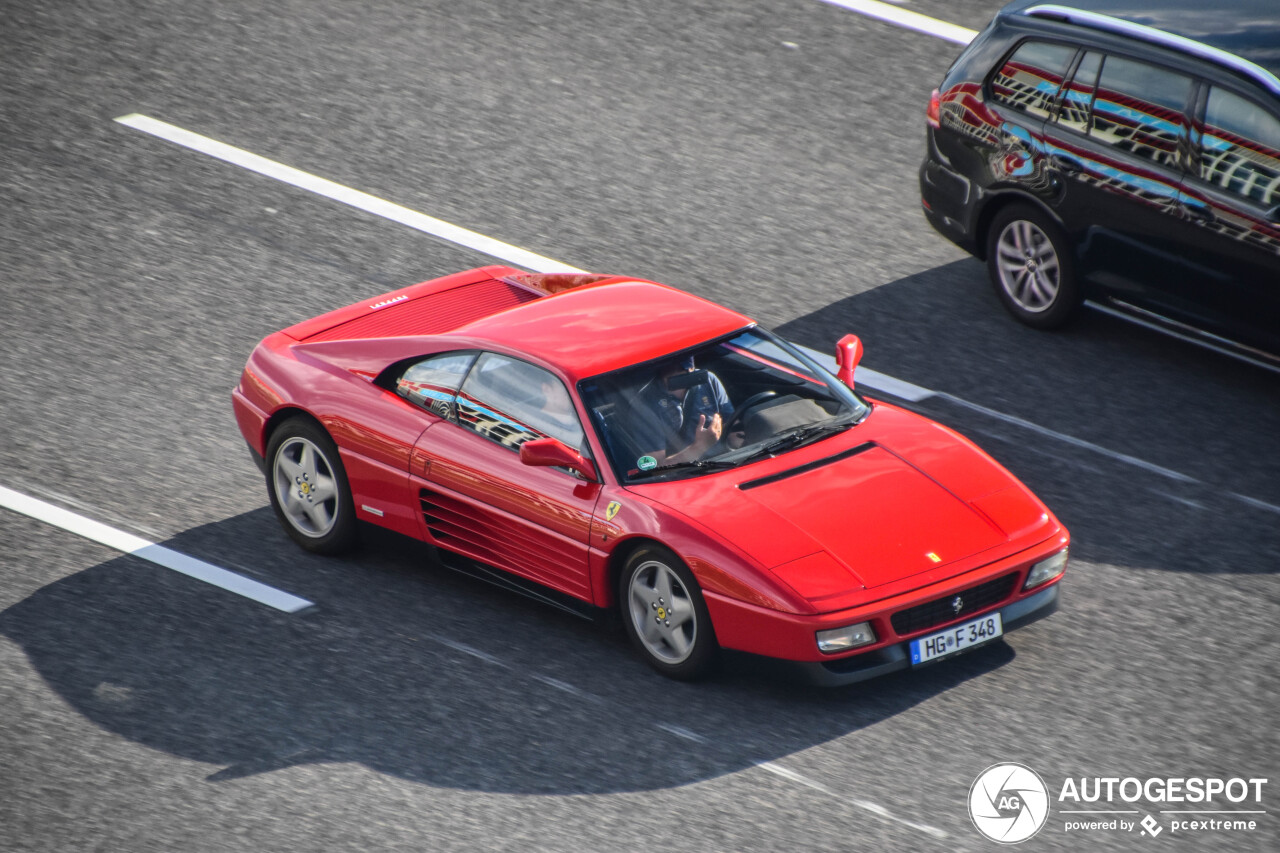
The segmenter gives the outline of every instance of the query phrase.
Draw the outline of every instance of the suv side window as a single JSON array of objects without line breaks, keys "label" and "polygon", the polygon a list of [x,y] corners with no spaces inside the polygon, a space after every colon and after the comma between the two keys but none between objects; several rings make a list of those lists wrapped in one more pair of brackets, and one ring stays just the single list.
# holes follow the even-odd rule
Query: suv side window
[{"label": "suv side window", "polygon": [[589,455],[583,431],[569,394],[562,382],[553,374],[528,362],[487,351],[482,355],[467,377],[458,396],[458,423],[515,451],[526,441],[537,438],[553,437],[585,455]]},{"label": "suv side window", "polygon": [[456,393],[476,356],[476,352],[451,352],[428,357],[408,367],[396,381],[395,388],[397,394],[442,418],[455,420],[455,399]]},{"label": "suv side window", "polygon": [[1118,56],[1107,56],[1102,67],[1093,106],[1091,135],[1132,154],[1165,166],[1177,167],[1179,143],[1186,135],[1186,122],[1183,111],[1191,91],[1192,78],[1156,66]]},{"label": "suv side window", "polygon": [[1227,90],[1213,86],[1208,95],[1199,161],[1199,172],[1201,179],[1267,208],[1280,204],[1280,120],[1254,103]]},{"label": "suv side window", "polygon": [[1030,41],[1019,46],[992,78],[991,87],[992,98],[996,102],[1039,118],[1047,118],[1068,66],[1076,51],[1074,47],[1053,43]]},{"label": "suv side window", "polygon": [[1089,51],[1082,58],[1069,84],[1065,87],[1057,118],[1058,124],[1075,130],[1082,133],[1087,133],[1090,125],[1090,117],[1098,74],[1102,64],[1103,55],[1095,51]]}]

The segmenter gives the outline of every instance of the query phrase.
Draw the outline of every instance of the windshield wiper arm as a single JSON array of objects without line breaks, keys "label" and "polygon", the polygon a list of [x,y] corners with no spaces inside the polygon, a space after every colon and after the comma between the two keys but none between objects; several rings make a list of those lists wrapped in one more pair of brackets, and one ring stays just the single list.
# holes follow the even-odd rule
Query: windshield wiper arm
[{"label": "windshield wiper arm", "polygon": [[740,463],[735,461],[721,460],[693,460],[689,461],[668,464],[631,474],[631,478],[648,476],[654,474],[684,469],[722,470],[737,467]]},{"label": "windshield wiper arm", "polygon": [[854,425],[852,420],[843,420],[835,423],[817,424],[799,428],[776,439],[762,446],[752,457],[764,455],[773,455],[783,450],[792,449],[842,431]]}]

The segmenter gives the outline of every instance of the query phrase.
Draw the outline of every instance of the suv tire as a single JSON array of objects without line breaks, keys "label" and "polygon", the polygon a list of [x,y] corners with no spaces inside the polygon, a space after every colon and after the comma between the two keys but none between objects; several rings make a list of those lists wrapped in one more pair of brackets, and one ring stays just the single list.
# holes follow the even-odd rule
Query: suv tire
[{"label": "suv tire", "polygon": [[1026,325],[1040,329],[1060,328],[1074,317],[1082,301],[1081,289],[1076,276],[1070,243],[1059,227],[1046,215],[1028,204],[1011,204],[995,216],[987,235],[987,262],[989,274],[998,296],[1008,311]]}]

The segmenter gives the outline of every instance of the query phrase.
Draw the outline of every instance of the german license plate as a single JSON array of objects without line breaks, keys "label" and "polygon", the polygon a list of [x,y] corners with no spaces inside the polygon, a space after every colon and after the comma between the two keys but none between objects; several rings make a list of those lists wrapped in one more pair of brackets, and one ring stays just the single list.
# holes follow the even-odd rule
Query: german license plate
[{"label": "german license plate", "polygon": [[1002,635],[1002,619],[998,611],[973,620],[915,640],[910,643],[912,664],[919,664],[987,642]]}]

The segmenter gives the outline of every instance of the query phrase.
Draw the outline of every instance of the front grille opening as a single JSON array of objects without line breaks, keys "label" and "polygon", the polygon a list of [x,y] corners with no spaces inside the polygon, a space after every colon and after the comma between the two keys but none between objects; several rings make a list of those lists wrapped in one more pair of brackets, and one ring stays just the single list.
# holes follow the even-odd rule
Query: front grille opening
[{"label": "front grille opening", "polygon": [[[891,625],[898,636],[907,635],[955,621],[1004,601],[1012,594],[1018,575],[1016,571],[983,583],[895,613],[891,617]],[[963,605],[957,611],[953,605],[958,595]]]}]

